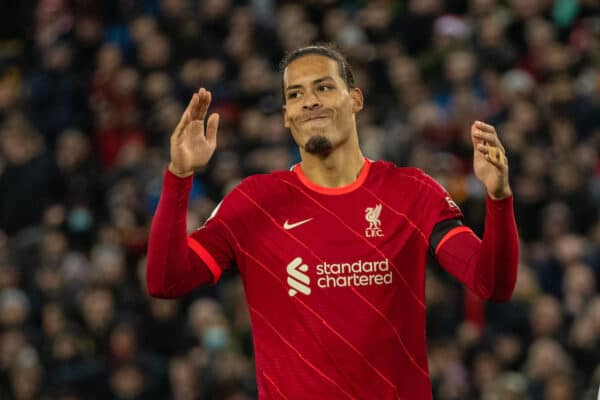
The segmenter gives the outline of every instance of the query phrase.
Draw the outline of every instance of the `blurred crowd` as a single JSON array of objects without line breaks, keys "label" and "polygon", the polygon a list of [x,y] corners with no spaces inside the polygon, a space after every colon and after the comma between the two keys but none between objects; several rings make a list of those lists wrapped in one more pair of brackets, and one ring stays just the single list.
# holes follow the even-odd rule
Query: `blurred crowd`
[{"label": "blurred crowd", "polygon": [[223,196],[246,175],[287,168],[298,160],[297,150],[282,122],[278,61],[289,50],[318,41],[334,41],[352,62],[358,86],[365,92],[366,107],[358,116],[360,140],[366,156],[422,168],[446,187],[465,214],[465,222],[481,235],[485,211],[485,192],[471,171],[470,123],[477,118],[495,124],[509,157],[518,226],[522,242],[518,283],[511,303],[481,305],[437,265],[429,269],[427,287],[429,364],[435,399],[538,400],[596,399],[600,378],[600,0],[314,0],[292,1],[258,0],[4,0],[0,2],[0,399],[105,399],[242,400],[256,398],[251,330],[241,282],[234,271],[212,286],[175,301],[149,298],[143,281],[149,224],[159,197],[168,155],[168,139],[192,93],[201,86],[213,91],[212,111],[221,113],[218,149],[209,166],[195,177],[188,218],[189,231],[198,228]]}]

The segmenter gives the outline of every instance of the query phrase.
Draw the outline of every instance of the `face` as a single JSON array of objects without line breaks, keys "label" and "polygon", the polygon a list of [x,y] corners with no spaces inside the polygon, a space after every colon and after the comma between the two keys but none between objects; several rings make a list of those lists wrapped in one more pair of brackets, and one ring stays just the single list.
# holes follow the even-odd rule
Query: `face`
[{"label": "face", "polygon": [[292,61],[285,70],[283,78],[285,102],[284,109],[284,121],[285,127],[289,128],[294,139],[300,148],[309,153],[327,156],[331,151],[345,143],[351,136],[356,134],[355,113],[361,110],[363,106],[363,97],[360,89],[349,89],[340,75],[337,61],[321,55],[307,55]]}]

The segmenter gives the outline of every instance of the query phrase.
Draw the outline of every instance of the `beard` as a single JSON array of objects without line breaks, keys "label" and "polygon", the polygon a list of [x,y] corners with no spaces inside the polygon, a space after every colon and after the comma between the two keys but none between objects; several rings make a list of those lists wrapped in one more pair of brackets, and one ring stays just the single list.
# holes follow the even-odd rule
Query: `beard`
[{"label": "beard", "polygon": [[318,135],[310,138],[307,142],[305,146],[305,151],[311,154],[316,155],[322,157],[327,157],[331,153],[333,149],[333,145],[331,141],[327,138],[323,136],[318,136]]}]

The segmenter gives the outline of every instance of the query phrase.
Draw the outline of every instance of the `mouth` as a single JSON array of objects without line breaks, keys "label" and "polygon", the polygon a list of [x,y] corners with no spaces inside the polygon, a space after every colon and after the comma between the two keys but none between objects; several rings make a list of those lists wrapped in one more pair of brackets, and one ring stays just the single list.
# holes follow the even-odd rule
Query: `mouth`
[{"label": "mouth", "polygon": [[302,119],[302,122],[316,121],[321,120],[325,120],[329,118],[329,116],[324,114],[319,114],[321,115],[314,115],[308,116]]}]

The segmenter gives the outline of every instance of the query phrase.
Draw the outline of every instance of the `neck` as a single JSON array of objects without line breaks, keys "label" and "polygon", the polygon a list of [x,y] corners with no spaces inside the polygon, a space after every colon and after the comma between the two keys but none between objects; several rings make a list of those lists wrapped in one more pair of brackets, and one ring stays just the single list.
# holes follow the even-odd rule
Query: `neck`
[{"label": "neck", "polygon": [[349,140],[343,145],[335,149],[326,157],[322,157],[308,153],[301,148],[300,151],[302,160],[301,165],[302,170],[308,179],[318,186],[333,188],[345,186],[350,184],[356,180],[364,164],[364,157],[358,145],[358,140]]}]

